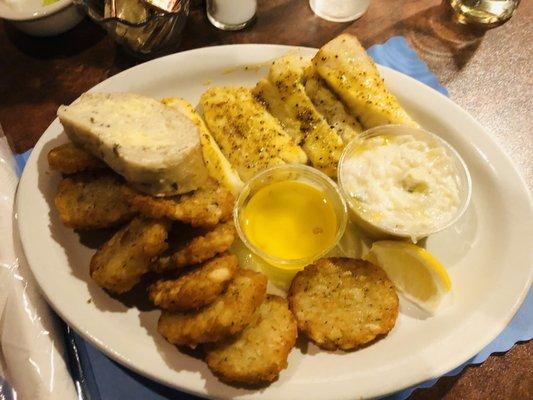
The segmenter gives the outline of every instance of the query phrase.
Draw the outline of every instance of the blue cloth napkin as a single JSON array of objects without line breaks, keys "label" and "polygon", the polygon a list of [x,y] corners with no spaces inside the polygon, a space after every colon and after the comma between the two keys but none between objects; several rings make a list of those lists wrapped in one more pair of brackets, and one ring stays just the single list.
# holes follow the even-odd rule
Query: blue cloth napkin
[{"label": "blue cloth napkin", "polygon": [[[66,326],[66,337],[70,350],[70,364],[73,377],[77,382],[84,393],[84,397],[91,400],[195,400],[200,398],[164,386],[141,376],[121,366],[108,358]],[[447,90],[441,86],[436,77],[408,44],[403,37],[396,36],[391,38],[383,44],[372,46],[367,51],[377,63],[399,71],[420,81],[447,96]],[[448,372],[445,376],[453,376],[459,374],[467,365],[482,363],[492,353],[506,352],[517,342],[533,339],[533,293],[530,291],[523,305],[503,332],[477,355],[452,371]],[[387,397],[386,400],[405,400],[415,389],[432,387],[437,381],[438,377]],[[15,156],[19,171],[22,171],[30,152]]]}]

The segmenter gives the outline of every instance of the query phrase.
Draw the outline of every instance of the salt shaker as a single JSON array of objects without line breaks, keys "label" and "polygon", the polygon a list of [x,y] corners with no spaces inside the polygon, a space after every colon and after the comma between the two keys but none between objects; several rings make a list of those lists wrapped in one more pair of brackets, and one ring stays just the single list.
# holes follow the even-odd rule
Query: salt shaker
[{"label": "salt shaker", "polygon": [[254,19],[257,7],[257,0],[207,0],[206,2],[207,16],[210,22],[216,27],[223,30],[239,30],[244,28],[250,24]]}]

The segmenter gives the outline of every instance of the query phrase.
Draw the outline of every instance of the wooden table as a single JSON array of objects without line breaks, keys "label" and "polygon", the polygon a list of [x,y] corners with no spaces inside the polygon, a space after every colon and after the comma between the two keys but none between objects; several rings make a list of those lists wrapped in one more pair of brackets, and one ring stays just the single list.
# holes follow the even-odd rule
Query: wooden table
[{"label": "wooden table", "polygon": [[[533,99],[531,75],[533,24],[533,2],[522,2],[514,17],[501,27],[485,32],[454,24],[446,6],[435,0],[374,0],[364,17],[352,23],[331,23],[315,17],[304,0],[261,0],[255,25],[241,32],[222,32],[209,25],[200,6],[194,7],[185,30],[182,44],[176,51],[211,45],[234,43],[272,43],[318,47],[342,32],[354,33],[367,46],[384,41],[394,35],[404,35],[449,90],[452,98],[482,123],[513,158],[529,186],[533,189],[533,136],[529,117],[533,112]],[[89,88],[120,71],[139,63],[115,46],[106,33],[87,19],[69,32],[54,38],[40,39],[26,36],[4,22],[0,22],[0,121],[14,151],[21,152],[31,148],[54,118],[58,106],[72,101]],[[410,399],[533,399],[533,343],[518,344],[504,355],[492,355],[483,365],[467,367],[459,376],[440,379],[433,388],[416,391]]]}]

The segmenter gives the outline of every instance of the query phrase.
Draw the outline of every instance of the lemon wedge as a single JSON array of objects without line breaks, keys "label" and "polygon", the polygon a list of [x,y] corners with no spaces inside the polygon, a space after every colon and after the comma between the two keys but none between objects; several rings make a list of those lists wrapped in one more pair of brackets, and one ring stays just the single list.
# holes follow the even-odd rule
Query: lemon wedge
[{"label": "lemon wedge", "polygon": [[425,310],[432,313],[436,311],[444,296],[451,288],[451,280],[445,268],[429,251],[408,242],[392,241],[376,241],[372,246],[365,259],[384,269],[389,277],[404,296]]},{"label": "lemon wedge", "polygon": [[166,98],[160,101],[166,105],[177,110],[189,118],[197,126],[200,131],[200,139],[202,147],[202,151],[203,155],[209,175],[215,179],[223,186],[229,189],[236,197],[244,184],[236,171],[231,165],[222,152],[215,140],[210,133],[201,116],[197,113],[192,105],[184,99],[180,98]]}]

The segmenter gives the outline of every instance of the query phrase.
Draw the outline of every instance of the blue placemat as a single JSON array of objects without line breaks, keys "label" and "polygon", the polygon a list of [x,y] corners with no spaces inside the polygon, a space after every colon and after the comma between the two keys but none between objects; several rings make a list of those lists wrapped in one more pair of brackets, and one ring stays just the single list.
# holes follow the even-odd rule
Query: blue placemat
[{"label": "blue placemat", "polygon": [[[85,393],[85,398],[92,400],[196,400],[198,397],[174,390],[143,377],[115,363],[85,341],[67,327],[65,331],[70,350],[72,375]],[[441,86],[436,77],[408,44],[403,37],[395,36],[383,44],[373,46],[367,50],[377,63],[399,71],[422,82],[443,94],[448,95],[447,90]],[[533,295],[530,291],[524,303],[505,330],[492,342],[474,357],[452,371],[448,372],[445,376],[458,375],[468,364],[478,364],[484,361],[490,354],[508,351],[517,342],[533,339]],[[385,398],[389,400],[402,400],[407,398],[414,390],[433,386],[438,379],[433,379]],[[31,151],[15,156],[19,172],[21,172]]]}]

